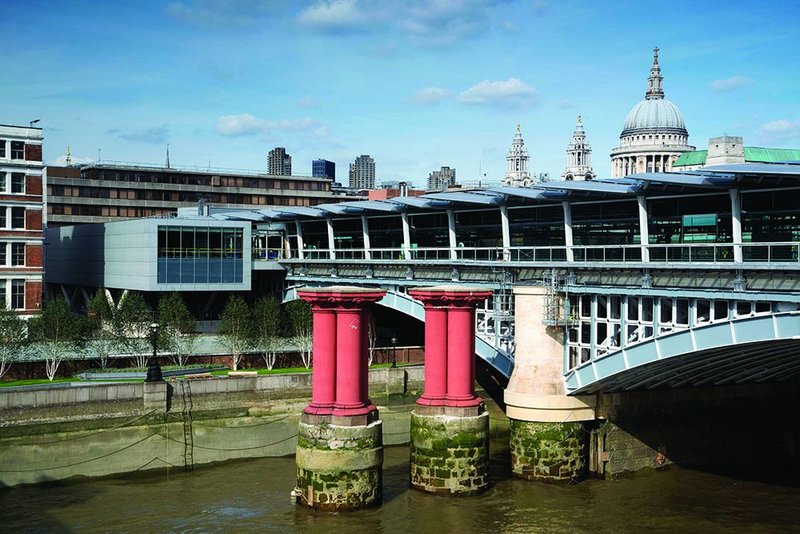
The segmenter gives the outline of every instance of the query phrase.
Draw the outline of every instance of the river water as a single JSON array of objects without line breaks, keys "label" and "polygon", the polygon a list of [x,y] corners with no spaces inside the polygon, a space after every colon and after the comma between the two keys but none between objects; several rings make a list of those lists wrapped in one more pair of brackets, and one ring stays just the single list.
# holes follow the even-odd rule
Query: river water
[{"label": "river water", "polygon": [[56,485],[22,487],[0,490],[0,532],[241,532],[375,533],[384,532],[444,533],[615,532],[800,532],[800,488],[738,480],[674,467],[638,478],[613,481],[590,480],[567,486],[541,484],[509,478],[507,453],[500,443],[493,442],[492,488],[480,497],[453,499],[428,495],[408,489],[408,447],[387,447],[384,468],[384,505],[377,509],[343,514],[317,513],[291,503],[289,493],[294,486],[295,469],[294,458],[272,458],[238,461],[200,468],[190,473],[162,470],[120,478],[96,479]]}]

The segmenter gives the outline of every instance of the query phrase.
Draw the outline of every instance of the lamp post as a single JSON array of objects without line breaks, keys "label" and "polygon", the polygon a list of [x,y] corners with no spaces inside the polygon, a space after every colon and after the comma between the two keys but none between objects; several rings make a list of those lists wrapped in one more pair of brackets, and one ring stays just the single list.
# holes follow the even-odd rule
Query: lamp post
[{"label": "lamp post", "polygon": [[392,358],[392,363],[391,368],[395,368],[397,367],[396,354],[396,345],[398,340],[397,339],[396,335],[393,335],[391,339],[392,347],[393,345]]},{"label": "lamp post", "polygon": [[159,324],[155,322],[150,324],[151,341],[153,352],[149,360],[146,378],[145,377],[145,382],[156,382],[163,381],[162,371],[158,362],[157,353],[157,341]]}]

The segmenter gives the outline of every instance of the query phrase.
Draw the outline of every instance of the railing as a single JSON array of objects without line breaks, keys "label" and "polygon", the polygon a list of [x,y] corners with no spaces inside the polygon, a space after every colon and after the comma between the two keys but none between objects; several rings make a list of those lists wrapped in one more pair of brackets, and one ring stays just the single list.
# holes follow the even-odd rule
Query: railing
[{"label": "railing", "polygon": [[280,248],[264,248],[254,247],[252,250],[252,261],[276,261],[284,259],[284,249]]},{"label": "railing", "polygon": [[[800,266],[800,242],[775,242],[771,243],[704,243],[629,245],[592,245],[540,247],[441,247],[419,248],[327,249],[304,249],[303,260],[372,261],[404,261],[449,263],[453,262],[546,263],[594,264],[599,263],[655,263],[734,264],[736,255],[741,252],[742,263],[792,263]],[[280,250],[276,259],[282,259],[284,252]],[[254,249],[253,259],[264,258],[256,254]]]}]

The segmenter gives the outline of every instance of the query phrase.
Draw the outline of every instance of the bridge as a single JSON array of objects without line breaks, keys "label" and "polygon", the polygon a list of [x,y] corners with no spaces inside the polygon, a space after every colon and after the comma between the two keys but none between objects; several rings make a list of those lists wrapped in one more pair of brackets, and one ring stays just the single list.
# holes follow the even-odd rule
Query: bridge
[{"label": "bridge", "polygon": [[[730,333],[722,348],[749,343],[766,344],[758,354],[791,342],[779,330],[769,329],[773,338],[751,341],[750,331],[761,317],[781,317],[780,324],[794,322],[800,299],[796,274],[800,266],[800,209],[790,200],[800,185],[800,164],[743,164],[714,167],[688,173],[642,173],[621,179],[580,182],[548,182],[529,187],[503,187],[435,193],[414,197],[214,214],[216,218],[252,220],[254,227],[253,269],[283,269],[291,286],[345,284],[377,286],[391,290],[384,304],[419,319],[422,307],[404,295],[409,287],[448,283],[476,285],[494,290],[494,297],[479,309],[476,331],[481,356],[506,378],[511,376],[516,349],[514,287],[543,287],[541,326],[563,332],[563,378],[568,395],[693,383],[646,379],[649,373],[661,378],[673,365],[680,369],[689,355],[704,351],[702,360],[714,357],[710,350],[724,329]],[[771,361],[781,372],[743,371],[729,377],[738,381],[791,378],[799,368],[776,355]],[[721,373],[716,382],[723,383],[729,378]],[[747,367],[748,358],[740,358],[741,367]]]},{"label": "bridge", "polygon": [[[595,472],[602,472],[606,448],[634,406],[657,406],[704,391],[702,400],[725,393],[731,400],[743,391],[780,391],[796,383],[800,370],[797,354],[800,331],[800,205],[800,163],[752,164],[715,166],[684,173],[641,173],[622,178],[540,183],[532,186],[453,190],[377,201],[357,201],[311,206],[282,206],[258,210],[218,210],[161,221],[109,223],[95,239],[132,234],[136,223],[149,233],[136,259],[122,259],[123,248],[96,258],[98,276],[76,276],[88,272],[84,257],[66,254],[67,249],[88,249],[80,232],[47,235],[50,243],[64,243],[63,250],[49,249],[49,258],[64,268],[54,274],[48,262],[48,278],[75,289],[88,286],[149,291],[283,291],[285,300],[295,299],[297,288],[358,285],[387,291],[378,304],[422,322],[424,305],[408,294],[415,287],[454,285],[491,289],[491,296],[478,306],[475,327],[475,353],[500,391],[512,428],[512,450],[521,463],[515,469],[524,476],[548,477],[519,443],[549,425],[555,425],[565,441],[597,421],[613,423],[589,430]],[[660,438],[643,439],[649,431],[631,432],[651,415],[641,411],[635,424],[627,422],[627,436],[661,459]],[[135,280],[126,277],[131,262],[147,256],[150,276]],[[119,286],[109,282],[109,264],[119,271]]]}]

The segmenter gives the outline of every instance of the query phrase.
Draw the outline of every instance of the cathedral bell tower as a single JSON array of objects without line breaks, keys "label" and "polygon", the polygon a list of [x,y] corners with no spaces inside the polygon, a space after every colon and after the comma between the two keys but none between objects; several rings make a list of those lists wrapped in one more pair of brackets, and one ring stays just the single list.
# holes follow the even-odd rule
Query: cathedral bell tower
[{"label": "cathedral bell tower", "polygon": [[579,114],[577,124],[571,141],[566,150],[568,157],[567,165],[562,177],[565,180],[592,180],[595,176],[591,163],[591,145],[586,141],[586,137],[582,123],[582,118]]}]

